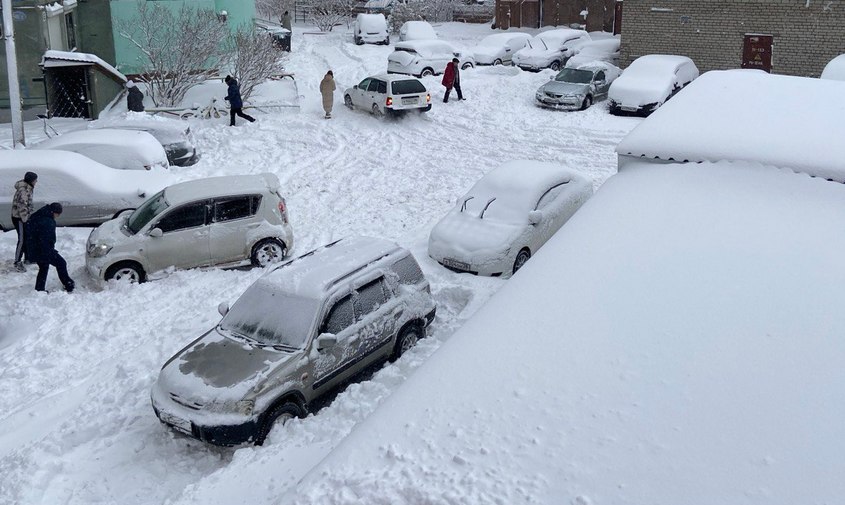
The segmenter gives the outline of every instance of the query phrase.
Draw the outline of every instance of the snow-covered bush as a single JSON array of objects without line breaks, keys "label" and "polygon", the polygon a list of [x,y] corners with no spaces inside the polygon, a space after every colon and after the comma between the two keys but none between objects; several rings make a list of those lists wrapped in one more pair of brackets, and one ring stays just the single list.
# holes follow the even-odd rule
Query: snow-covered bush
[{"label": "snow-covered bush", "polygon": [[406,0],[395,3],[391,12],[389,20],[389,26],[394,33],[398,33],[401,26],[407,21],[424,20],[431,22],[443,22],[452,21],[454,5],[461,3],[454,0]]},{"label": "snow-covered bush", "polygon": [[280,24],[282,23],[284,12],[288,12],[292,17],[295,10],[296,0],[256,0],[255,3],[256,11],[262,16],[267,19],[276,21]]}]

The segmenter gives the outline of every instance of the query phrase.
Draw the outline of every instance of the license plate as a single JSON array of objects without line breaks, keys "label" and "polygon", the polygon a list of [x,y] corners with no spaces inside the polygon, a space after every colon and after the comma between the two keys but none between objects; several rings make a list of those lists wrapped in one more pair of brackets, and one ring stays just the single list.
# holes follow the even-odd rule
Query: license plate
[{"label": "license plate", "polygon": [[626,106],[622,105],[621,108],[624,111],[632,112],[636,112],[638,109],[638,107]]},{"label": "license plate", "polygon": [[408,105],[417,104],[418,102],[418,98],[416,97],[405,97],[407,98],[402,98],[402,104],[404,105]]},{"label": "license plate", "polygon": [[160,411],[160,419],[165,423],[169,425],[177,430],[187,434],[192,434],[191,429],[191,425],[190,421],[182,419],[178,417],[163,411]]},{"label": "license plate", "polygon": [[443,258],[443,264],[448,267],[464,270],[468,271],[470,269],[470,265],[467,263],[448,258]]}]

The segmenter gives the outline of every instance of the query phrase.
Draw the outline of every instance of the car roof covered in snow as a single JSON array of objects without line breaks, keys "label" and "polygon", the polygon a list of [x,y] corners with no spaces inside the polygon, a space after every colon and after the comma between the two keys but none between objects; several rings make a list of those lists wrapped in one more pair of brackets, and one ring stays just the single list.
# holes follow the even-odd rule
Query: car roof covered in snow
[{"label": "car roof covered in snow", "polygon": [[498,33],[486,36],[479,42],[478,46],[491,45],[501,45],[506,43],[510,40],[516,38],[522,38],[527,39],[532,38],[530,34],[522,32],[506,32],[504,33]]},{"label": "car roof covered in snow", "polygon": [[353,275],[364,267],[401,249],[396,243],[384,239],[360,236],[342,239],[319,248],[275,267],[256,282],[265,284],[268,289],[279,290],[307,298],[322,299],[334,286]]},{"label": "car roof covered in snow", "polygon": [[210,177],[188,181],[172,185],[165,189],[165,197],[169,205],[177,205],[205,198],[212,198],[231,195],[262,193],[268,191],[278,191],[280,184],[275,174],[264,173],[256,175],[241,175]]},{"label": "car roof covered in snow", "polygon": [[639,125],[621,141],[617,148],[621,168],[631,157],[681,161],[751,160],[845,182],[845,143],[842,138],[845,113],[845,82],[769,74],[759,71],[731,70],[708,72],[694,81]]},{"label": "car roof covered in snow", "polygon": [[619,51],[621,43],[620,39],[614,38],[606,38],[608,39],[592,40],[584,43],[579,46],[580,50],[579,54],[583,53],[596,54],[614,53]]},{"label": "car roof covered in snow", "polygon": [[845,394],[839,384],[845,352],[845,318],[839,317],[845,280],[844,239],[836,231],[845,221],[845,186],[746,161],[693,164],[650,164],[614,175],[536,255],[312,470],[279,503],[348,505],[362,503],[493,503],[522,504],[835,503],[845,494],[845,425],[841,420]]},{"label": "car roof covered in snow", "polygon": [[29,147],[31,149],[60,149],[64,147],[90,145],[114,147],[118,149],[134,150],[153,149],[153,154],[162,149],[158,141],[146,131],[135,130],[107,129],[109,130],[82,130],[72,131],[40,142]]},{"label": "car roof covered in snow", "polygon": [[417,40],[411,40],[399,42],[394,45],[395,50],[404,49],[410,49],[422,54],[451,53],[455,52],[455,48],[448,42],[441,40],[424,40],[421,39]]},{"label": "car roof covered in snow", "polygon": [[652,54],[639,57],[630,64],[623,72],[627,75],[646,75],[654,73],[669,74],[674,73],[683,65],[692,63],[691,59],[685,56],[657,54]]},{"label": "car roof covered in snow", "polygon": [[821,75],[822,79],[845,81],[845,53],[832,59],[825,67]]},{"label": "car roof covered in snow", "polygon": [[536,35],[537,38],[546,39],[573,39],[583,37],[589,37],[586,31],[568,28],[560,28],[558,29],[554,29],[541,32]]},{"label": "car roof covered in snow", "polygon": [[376,79],[388,82],[399,81],[404,81],[411,80],[420,81],[416,77],[400,74],[388,74],[384,73],[382,74],[374,75],[367,77],[371,79]]},{"label": "car roof covered in snow", "polygon": [[573,170],[556,163],[530,160],[513,160],[505,163],[487,173],[474,187],[483,186],[509,192],[540,192],[537,197],[541,196],[544,191],[553,185],[564,183],[576,178],[584,178],[584,176]]}]

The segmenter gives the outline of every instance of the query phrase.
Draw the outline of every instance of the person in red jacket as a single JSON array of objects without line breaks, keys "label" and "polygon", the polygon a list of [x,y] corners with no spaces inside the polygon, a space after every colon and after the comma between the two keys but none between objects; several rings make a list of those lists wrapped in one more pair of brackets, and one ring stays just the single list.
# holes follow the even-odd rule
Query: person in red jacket
[{"label": "person in red jacket", "polygon": [[458,100],[464,100],[460,84],[460,78],[459,61],[457,58],[453,58],[451,62],[447,64],[443,76],[442,83],[446,88],[443,102],[447,103],[451,91],[454,86],[458,96]]}]

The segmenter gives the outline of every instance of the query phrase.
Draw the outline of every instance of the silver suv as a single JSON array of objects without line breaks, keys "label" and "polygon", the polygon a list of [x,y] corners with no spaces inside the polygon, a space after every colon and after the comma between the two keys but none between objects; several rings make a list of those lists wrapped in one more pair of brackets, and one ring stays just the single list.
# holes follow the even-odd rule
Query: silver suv
[{"label": "silver suv", "polygon": [[150,274],[172,267],[183,269],[215,265],[232,267],[246,265],[264,266],[281,261],[294,244],[284,198],[279,194],[280,182],[274,174],[261,174],[205,178],[173,185],[156,194],[136,209],[124,211],[92,231],[87,242],[86,266],[90,274],[98,280],[126,280],[132,282],[144,282]]},{"label": "silver suv", "polygon": [[411,253],[389,241],[364,237],[340,240],[273,268],[247,289],[230,309],[225,303],[218,306],[223,318],[220,323],[166,361],[150,394],[153,407],[160,420],[175,430],[216,445],[235,445],[247,442],[262,443],[275,423],[306,415],[312,402],[368,367],[388,359],[395,359],[425,336],[425,329],[435,317],[435,306],[428,283]]}]

